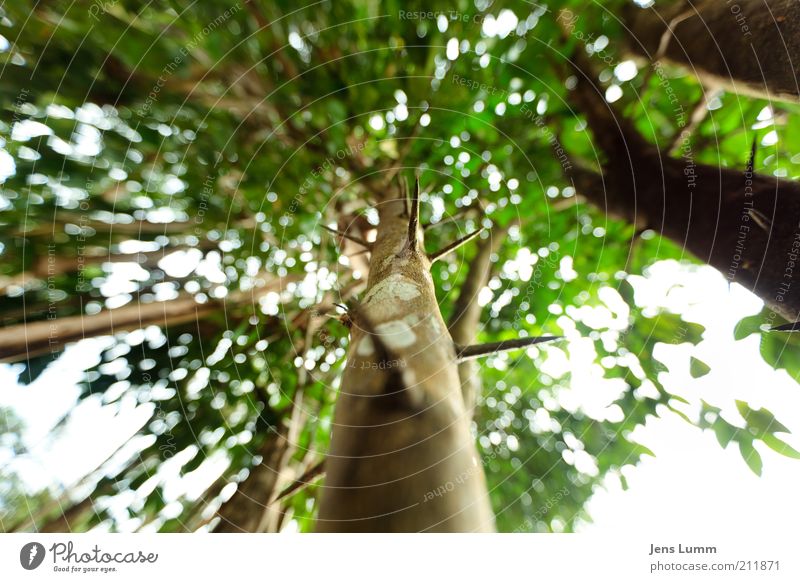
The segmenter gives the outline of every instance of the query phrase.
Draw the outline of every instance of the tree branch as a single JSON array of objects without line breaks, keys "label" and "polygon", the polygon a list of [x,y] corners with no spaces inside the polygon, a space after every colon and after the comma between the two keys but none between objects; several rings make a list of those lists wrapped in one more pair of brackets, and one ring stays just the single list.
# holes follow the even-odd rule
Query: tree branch
[{"label": "tree branch", "polygon": [[323,459],[309,469],[302,475],[283,490],[271,503],[274,503],[294,493],[300,489],[310,485],[312,481],[321,476],[325,473],[324,459]]}]

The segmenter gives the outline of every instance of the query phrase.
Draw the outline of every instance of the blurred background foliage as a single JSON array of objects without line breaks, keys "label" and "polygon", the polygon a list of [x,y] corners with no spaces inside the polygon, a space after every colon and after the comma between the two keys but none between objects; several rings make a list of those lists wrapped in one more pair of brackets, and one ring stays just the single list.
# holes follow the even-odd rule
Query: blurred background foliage
[{"label": "blurred background foliage", "polygon": [[[0,522],[5,530],[189,531],[217,527],[219,508],[235,502],[237,485],[254,476],[266,455],[291,430],[272,498],[324,458],[348,334],[334,305],[359,284],[358,259],[322,230],[320,224],[374,225],[370,195],[386,176],[422,168],[423,219],[442,225],[426,233],[432,249],[480,225],[508,227],[508,237],[492,257],[495,272],[479,299],[484,307],[480,339],[494,341],[522,335],[566,334],[570,341],[490,358],[480,365],[484,388],[474,425],[501,531],[570,531],[587,516],[583,506],[603,480],[651,453],[630,435],[652,416],[674,414],[716,434],[722,447],[735,441],[752,471],[761,472],[755,440],[789,456],[799,455],[774,433],[789,432],[769,411],[738,402],[741,419],[724,419],[713,405],[694,406],[663,388],[656,345],[698,344],[705,329],[674,312],[637,306],[630,275],[645,275],[656,261],[694,261],[669,241],[610,218],[582,201],[564,175],[565,164],[597,164],[599,155],[580,115],[566,103],[573,82],[564,60],[578,43],[585,44],[612,99],[651,140],[667,147],[681,131],[675,112],[676,99],[689,113],[704,93],[696,78],[666,67],[667,83],[626,57],[620,41],[622,0],[600,3],[461,0],[447,2],[349,1],[290,2],[66,1],[18,1],[2,5],[0,160],[0,304],[2,355],[22,383],[31,384],[76,340],[87,354],[76,400],[46,438],[62,439],[73,414],[88,405],[121,417],[139,412],[141,419],[109,457],[77,482],[29,485],[13,471],[25,454],[23,428],[11,409],[1,413],[4,470],[0,495]],[[758,171],[793,177],[798,173],[800,139],[794,107],[718,93],[691,137],[697,161],[743,168],[754,131],[765,146],[781,140],[781,150],[758,159]],[[312,529],[318,479],[271,504],[276,516],[260,521],[263,530]],[[436,264],[433,273],[446,319],[475,249],[468,245],[456,258]],[[761,351],[766,362],[798,376],[800,360],[785,338],[764,334]],[[21,325],[80,322],[77,332],[25,349]],[[564,6],[579,11],[578,33],[565,41],[555,19]],[[742,321],[736,339],[760,333],[766,314]],[[710,371],[703,361],[691,358],[693,377]]]}]

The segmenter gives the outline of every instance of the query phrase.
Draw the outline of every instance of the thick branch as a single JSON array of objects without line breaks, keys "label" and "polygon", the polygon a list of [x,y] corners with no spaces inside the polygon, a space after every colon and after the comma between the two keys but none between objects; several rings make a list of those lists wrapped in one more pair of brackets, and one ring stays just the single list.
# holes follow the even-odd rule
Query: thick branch
[{"label": "thick branch", "polygon": [[[161,302],[141,303],[135,302],[115,309],[105,310],[93,315],[76,315],[13,325],[0,330],[0,362],[14,362],[21,361],[50,352],[54,354],[60,352],[65,345],[83,339],[139,329],[151,325],[166,326],[177,325],[203,318],[219,311],[220,301],[210,301],[203,304],[197,303],[192,296],[183,296],[177,299]],[[239,292],[230,294],[224,301],[228,304],[249,301],[270,291],[284,288],[291,281],[299,278],[296,274],[274,280],[264,286],[247,293]]]},{"label": "thick branch", "polygon": [[[800,101],[800,89],[797,78],[797,71],[800,66],[800,4],[795,0],[738,0],[734,3],[715,0],[702,0],[694,4],[682,2],[659,4],[647,9],[634,8],[632,3],[624,20],[631,34],[628,46],[630,52],[656,61],[660,41],[666,32],[670,40],[664,44],[663,55],[669,61],[683,65],[698,76],[708,86],[720,86],[735,92],[761,97]],[[671,23],[672,34],[667,27]]]},{"label": "thick branch", "polygon": [[695,163],[690,149],[681,159],[665,157],[657,148],[646,141],[605,99],[580,53],[573,61],[580,78],[572,99],[585,114],[595,139],[605,156],[601,175],[577,168],[570,173],[576,187],[585,198],[608,213],[627,220],[640,228],[651,228],[722,272],[730,282],[737,282],[760,297],[780,315],[794,322],[800,313],[800,282],[794,265],[800,245],[800,185],[796,182],[765,175]]}]

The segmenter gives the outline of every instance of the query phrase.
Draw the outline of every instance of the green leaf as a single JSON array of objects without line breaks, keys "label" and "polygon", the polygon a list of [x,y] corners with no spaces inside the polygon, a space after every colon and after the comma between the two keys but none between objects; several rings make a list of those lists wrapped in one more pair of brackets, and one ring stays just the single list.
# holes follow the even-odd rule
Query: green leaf
[{"label": "green leaf", "polygon": [[800,338],[800,334],[794,333],[766,333],[762,335],[761,346],[761,355],[768,364],[777,369],[785,369],[793,378],[797,379],[800,374]]},{"label": "green leaf", "polygon": [[690,373],[693,378],[698,378],[702,377],[706,375],[710,372],[710,368],[707,364],[700,360],[694,357],[691,357],[690,364]]},{"label": "green leaf", "polygon": [[752,440],[744,439],[739,441],[740,452],[741,452],[743,458],[749,467],[756,475],[761,476],[763,467],[763,463],[760,454],[753,448]]},{"label": "green leaf", "polygon": [[729,423],[720,418],[718,418],[713,424],[713,428],[716,437],[720,445],[725,449],[732,442],[736,440],[738,429]]},{"label": "green leaf", "polygon": [[764,320],[765,319],[763,313],[759,313],[754,315],[743,318],[737,323],[734,329],[734,338],[738,341],[750,336],[751,335],[760,331],[760,327]]},{"label": "green leaf", "polygon": [[787,457],[795,459],[800,459],[800,452],[795,449],[777,437],[772,434],[763,436],[762,440],[765,444],[775,451]]},{"label": "green leaf", "polygon": [[740,400],[736,400],[736,405],[739,412],[745,420],[749,429],[753,429],[758,436],[779,432],[790,433],[791,431],[776,419],[774,415],[764,407],[757,410],[752,409],[746,402]]}]

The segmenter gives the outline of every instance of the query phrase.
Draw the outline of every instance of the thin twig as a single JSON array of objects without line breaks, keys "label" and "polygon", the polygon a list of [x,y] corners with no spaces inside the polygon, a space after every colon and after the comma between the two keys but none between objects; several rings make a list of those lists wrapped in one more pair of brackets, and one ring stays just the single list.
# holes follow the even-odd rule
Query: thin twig
[{"label": "thin twig", "polygon": [[310,485],[313,480],[324,474],[325,470],[324,464],[325,460],[324,459],[309,469],[301,476],[284,489],[271,503],[274,503],[294,493],[300,489]]},{"label": "thin twig", "polygon": [[709,89],[703,91],[703,94],[692,110],[690,118],[689,124],[681,129],[675,136],[668,149],[668,154],[673,154],[677,153],[685,142],[689,140],[698,127],[706,117],[709,111],[708,104],[723,92],[719,89]]}]

